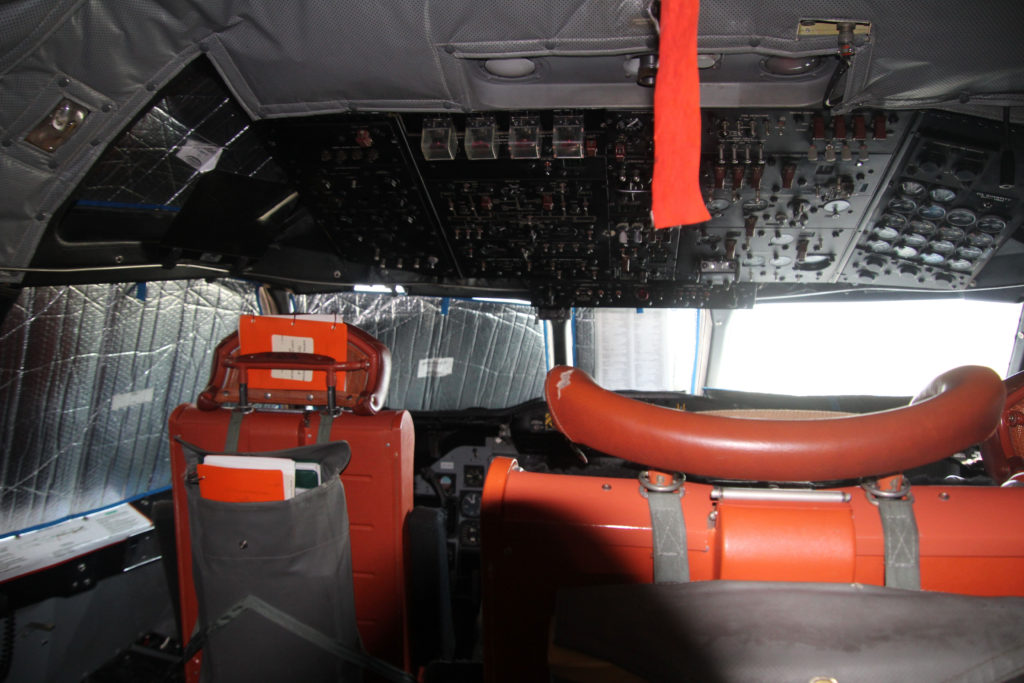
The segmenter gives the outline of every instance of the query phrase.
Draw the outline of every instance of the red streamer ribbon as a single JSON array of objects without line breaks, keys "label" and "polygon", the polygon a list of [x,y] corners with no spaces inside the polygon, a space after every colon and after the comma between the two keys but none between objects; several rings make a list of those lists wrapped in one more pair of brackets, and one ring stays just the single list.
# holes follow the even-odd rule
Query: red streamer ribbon
[{"label": "red streamer ribbon", "polygon": [[701,127],[699,71],[697,65],[697,33],[699,17],[699,0],[661,0],[659,65],[656,81],[654,103],[655,122],[654,171],[652,193],[652,211],[655,229],[699,223],[710,220],[699,182]]}]

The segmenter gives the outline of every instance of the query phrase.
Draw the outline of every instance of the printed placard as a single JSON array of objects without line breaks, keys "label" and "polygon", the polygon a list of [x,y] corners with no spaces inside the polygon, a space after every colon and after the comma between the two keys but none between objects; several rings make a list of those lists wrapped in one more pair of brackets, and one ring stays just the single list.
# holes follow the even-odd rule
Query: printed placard
[{"label": "printed placard", "polygon": [[[310,337],[304,337],[275,334],[271,336],[272,352],[310,353],[314,353],[314,339]],[[312,371],[290,370],[272,370],[270,376],[275,379],[282,379],[307,382],[311,382],[313,377]]]},{"label": "printed placard", "polygon": [[453,374],[454,360],[453,356],[443,358],[431,358],[421,359],[418,364],[417,377],[421,379],[429,377],[444,377]]}]

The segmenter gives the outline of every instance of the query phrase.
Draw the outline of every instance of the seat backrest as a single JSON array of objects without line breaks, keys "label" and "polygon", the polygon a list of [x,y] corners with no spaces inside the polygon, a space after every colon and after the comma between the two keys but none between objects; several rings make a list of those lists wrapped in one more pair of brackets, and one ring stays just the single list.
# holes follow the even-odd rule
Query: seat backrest
[{"label": "seat backrest", "polygon": [[[386,347],[356,328],[348,327],[348,364],[359,363],[364,367],[348,374],[344,392],[338,391],[338,407],[350,408],[328,419],[319,407],[326,403],[326,390],[298,394],[254,392],[248,408],[239,412],[231,404],[239,400],[240,367],[230,367],[240,357],[237,332],[227,337],[218,345],[209,383],[195,404],[182,404],[170,415],[169,424],[183,640],[189,641],[199,613],[192,578],[191,540],[184,486],[186,467],[181,440],[207,452],[225,451],[233,416],[242,415],[235,451],[249,453],[281,450],[315,443],[326,434],[329,441],[346,441],[351,448],[351,460],[342,475],[348,510],[357,624],[367,653],[407,669],[410,656],[406,591],[407,584],[403,529],[413,503],[414,435],[412,419],[407,411],[381,410],[389,375],[390,355]],[[201,654],[185,665],[188,683],[198,682]]]},{"label": "seat backrest", "polygon": [[[668,471],[724,479],[772,481],[824,481],[897,472],[914,463],[934,462],[988,435],[996,423],[1003,400],[1002,382],[988,369],[971,368],[943,376],[910,407],[865,416],[777,413],[714,415],[681,412],[641,403],[601,389],[580,370],[558,366],[549,373],[545,391],[554,423],[569,439],[613,455]],[[490,464],[483,494],[481,517],[485,680],[542,680],[548,677],[547,657],[550,626],[558,590],[572,586],[648,583],[654,578],[652,515],[646,488],[634,479],[522,471],[510,458],[497,458]],[[875,497],[856,485],[830,489],[719,486],[703,481],[684,481],[680,499],[690,580],[798,581],[884,585],[886,541]],[[1024,490],[994,487],[913,486],[914,510],[919,535],[921,587],[926,590],[985,595],[1024,595],[1024,535],[1011,525],[987,522],[1024,515]],[[916,439],[928,446],[906,450],[901,446]]]},{"label": "seat backrest", "polygon": [[[360,415],[370,415],[381,410],[386,399],[391,369],[391,355],[386,346],[357,327],[347,324],[347,357],[333,359],[351,366],[344,374],[344,384],[336,394],[337,405]],[[196,400],[196,405],[202,410],[215,410],[226,404],[238,404],[240,400],[239,388],[243,365],[237,363],[241,354],[239,334],[235,332],[225,337],[216,348],[209,383]],[[247,395],[247,403],[283,405],[326,405],[328,400],[326,387],[318,386],[309,389],[265,388],[250,386]],[[286,355],[299,356],[304,354],[277,354],[284,361]]]}]

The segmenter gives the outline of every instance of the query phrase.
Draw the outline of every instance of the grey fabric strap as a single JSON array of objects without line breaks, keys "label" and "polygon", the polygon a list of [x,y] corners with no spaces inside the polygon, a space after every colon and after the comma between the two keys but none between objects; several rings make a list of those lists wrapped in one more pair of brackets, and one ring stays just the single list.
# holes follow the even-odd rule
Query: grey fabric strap
[{"label": "grey fabric strap", "polygon": [[905,499],[891,499],[879,498],[878,504],[884,535],[885,565],[885,587],[913,590],[919,590],[921,586],[920,581],[919,538],[912,501]]},{"label": "grey fabric strap", "polygon": [[202,649],[206,639],[210,634],[228,625],[246,611],[253,611],[298,637],[303,639],[315,646],[386,680],[404,683],[415,683],[415,678],[406,672],[388,663],[337,642],[318,630],[305,624],[253,595],[249,595],[235,603],[210,625],[206,631],[194,636],[186,648],[183,661],[187,661]]},{"label": "grey fabric strap", "polygon": [[230,452],[234,452],[238,450],[238,445],[241,431],[242,421],[245,414],[242,410],[236,409],[231,412],[231,415],[225,445],[225,451]]},{"label": "grey fabric strap", "polygon": [[331,429],[333,424],[334,416],[328,411],[326,410],[320,413],[320,420],[318,429],[317,442],[321,444],[330,442]]},{"label": "grey fabric strap", "polygon": [[689,581],[689,573],[685,522],[680,501],[681,495],[679,490],[668,492],[646,491],[652,522],[654,583],[676,583]]}]

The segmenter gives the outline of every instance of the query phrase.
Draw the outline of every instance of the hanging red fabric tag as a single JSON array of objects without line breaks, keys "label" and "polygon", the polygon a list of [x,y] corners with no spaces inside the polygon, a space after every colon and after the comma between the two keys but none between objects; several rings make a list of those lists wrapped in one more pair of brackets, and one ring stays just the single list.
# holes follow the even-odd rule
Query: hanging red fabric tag
[{"label": "hanging red fabric tag", "polygon": [[652,211],[655,228],[665,228],[698,223],[710,220],[701,191],[699,179],[701,127],[699,71],[697,65],[697,37],[699,14],[699,0],[661,0],[659,63],[655,86],[654,109],[655,118],[654,171],[652,191]]}]

